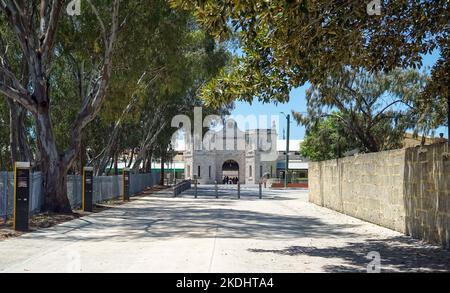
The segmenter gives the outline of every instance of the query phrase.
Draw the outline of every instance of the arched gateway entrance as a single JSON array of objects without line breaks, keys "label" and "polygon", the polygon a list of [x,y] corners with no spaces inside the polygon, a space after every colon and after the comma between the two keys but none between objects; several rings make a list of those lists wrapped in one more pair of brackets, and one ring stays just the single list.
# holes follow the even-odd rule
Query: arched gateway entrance
[{"label": "arched gateway entrance", "polygon": [[[233,182],[233,178],[239,178],[239,165],[236,161],[232,160],[228,160],[224,162],[222,166],[222,179],[221,177],[222,183],[231,183]],[[226,182],[225,178],[228,178],[228,182]]]}]

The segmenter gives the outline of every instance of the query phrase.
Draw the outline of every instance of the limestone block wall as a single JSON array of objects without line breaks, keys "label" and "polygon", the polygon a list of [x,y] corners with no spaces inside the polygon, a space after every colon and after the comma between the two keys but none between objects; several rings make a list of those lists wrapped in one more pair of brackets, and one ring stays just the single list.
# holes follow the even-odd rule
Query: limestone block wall
[{"label": "limestone block wall", "polygon": [[362,155],[335,160],[309,163],[309,172],[310,201],[314,203],[340,212],[358,218],[390,228],[405,233],[404,221],[405,215],[403,200],[404,150],[395,150],[397,151],[384,152]]},{"label": "limestone block wall", "polygon": [[370,222],[434,243],[450,246],[450,162],[448,144],[430,146],[361,155],[335,160],[309,163],[309,185],[310,191],[309,200],[314,203],[366,221]]},{"label": "limestone block wall", "polygon": [[450,247],[450,157],[448,144],[441,144],[422,148],[415,148],[407,149],[406,156],[404,191],[406,211],[406,231],[408,235],[434,243],[438,243],[444,246]]}]

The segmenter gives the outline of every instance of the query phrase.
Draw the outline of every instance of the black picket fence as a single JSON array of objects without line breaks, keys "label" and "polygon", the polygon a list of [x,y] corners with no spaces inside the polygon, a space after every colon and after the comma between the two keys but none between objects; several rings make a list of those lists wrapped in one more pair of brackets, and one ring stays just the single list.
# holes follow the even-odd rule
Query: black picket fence
[{"label": "black picket fence", "polygon": [[176,184],[173,188],[173,194],[175,198],[177,196],[186,190],[191,189],[192,184],[191,180],[185,180],[180,183]]}]

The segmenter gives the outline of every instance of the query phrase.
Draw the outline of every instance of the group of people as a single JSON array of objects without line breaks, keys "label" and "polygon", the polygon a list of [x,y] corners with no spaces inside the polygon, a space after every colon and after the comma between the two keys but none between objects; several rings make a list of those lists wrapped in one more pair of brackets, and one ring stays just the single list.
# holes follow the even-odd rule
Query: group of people
[{"label": "group of people", "polygon": [[239,181],[238,177],[234,177],[224,176],[223,179],[223,184],[238,184],[239,182]]}]

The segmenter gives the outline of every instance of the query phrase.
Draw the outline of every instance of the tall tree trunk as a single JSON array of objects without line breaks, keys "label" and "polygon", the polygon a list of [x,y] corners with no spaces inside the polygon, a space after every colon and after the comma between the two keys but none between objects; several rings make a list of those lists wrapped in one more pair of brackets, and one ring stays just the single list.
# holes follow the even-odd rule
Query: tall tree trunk
[{"label": "tall tree trunk", "polygon": [[[49,81],[48,73],[51,66],[56,36],[59,25],[60,16],[65,6],[65,1],[55,0],[51,1],[41,1],[39,18],[32,17],[35,6],[31,6],[24,1],[2,1],[0,9],[9,25],[13,28],[27,66],[27,73],[28,79],[18,78],[11,70],[7,58],[3,58],[0,64],[0,93],[20,104],[34,115],[36,122],[36,139],[39,155],[39,160],[43,174],[44,210],[55,212],[68,213],[72,211],[66,193],[66,181],[67,171],[72,165],[81,146],[81,132],[98,114],[102,105],[105,100],[112,70],[112,62],[116,37],[119,29],[126,24],[126,18],[120,25],[119,14],[120,0],[114,0],[112,4],[111,19],[111,26],[109,34],[103,28],[103,39],[105,47],[105,52],[103,62],[98,70],[98,77],[84,98],[81,108],[72,126],[70,146],[64,154],[59,154],[57,149],[51,121],[50,108]],[[28,90],[28,82],[31,82],[33,93]],[[97,18],[101,24],[105,24],[97,13]],[[35,26],[39,22],[39,27]]]},{"label": "tall tree trunk", "polygon": [[164,177],[165,179],[164,172],[164,155],[161,155],[161,165],[160,180],[160,185],[164,186]]},{"label": "tall tree trunk", "polygon": [[38,146],[41,151],[41,164],[43,176],[44,206],[44,210],[47,211],[62,213],[71,213],[72,211],[67,195],[67,188],[66,184],[67,172],[70,166],[62,158],[57,151],[48,105],[49,104],[39,107],[36,119],[36,125],[38,137]]},{"label": "tall tree trunk", "polygon": [[107,176],[111,174],[112,174],[112,169],[114,165],[114,157],[111,157],[110,159],[109,168],[107,172],[105,172],[106,177]]},{"label": "tall tree trunk", "polygon": [[152,169],[151,171],[152,154],[152,151],[149,151],[148,157],[147,164],[145,169],[146,173],[151,173]]},{"label": "tall tree trunk", "polygon": [[10,145],[11,159],[12,163],[16,161],[23,161],[30,162],[33,158],[32,154],[27,137],[25,125],[25,121],[27,112],[21,105],[9,99],[7,99],[8,104],[10,112]]},{"label": "tall tree trunk", "polygon": [[10,142],[11,162],[12,167],[16,161],[20,161],[19,157],[18,148],[18,117],[17,108],[14,101],[7,99],[8,105],[9,105],[10,115]]},{"label": "tall tree trunk", "polygon": [[117,175],[115,176],[119,175],[118,166],[118,152],[117,150],[114,154],[114,175]]},{"label": "tall tree trunk", "polygon": [[[83,174],[83,169],[86,163],[85,156],[85,150],[83,146],[83,144],[81,141],[80,146],[80,148],[79,148],[75,165],[75,169],[78,174]],[[82,139],[80,140],[82,141]]]},{"label": "tall tree trunk", "polygon": [[[160,133],[164,128],[167,124],[167,121],[164,121],[161,125],[160,124],[155,132],[149,130],[144,141],[141,142],[140,146],[139,151],[136,156],[136,159],[133,165],[133,169],[135,170],[139,170],[141,164],[148,150],[148,149],[152,149],[154,144],[156,141]],[[153,126],[149,129],[154,130]],[[142,167],[145,168],[145,165]]]},{"label": "tall tree trunk", "polygon": [[145,156],[142,163],[143,164],[141,170],[140,168],[139,173],[145,173],[146,171],[147,160],[147,156]]},{"label": "tall tree trunk", "polygon": [[131,153],[131,155],[129,161],[127,165],[127,168],[130,168],[132,165],[134,157],[135,149],[136,148],[132,148]]},{"label": "tall tree trunk", "polygon": [[19,153],[21,157],[24,161],[30,162],[33,160],[33,156],[32,151],[30,147],[30,143],[28,139],[27,138],[27,134],[26,132],[28,131],[25,126],[25,121],[27,113],[26,109],[18,105],[20,107],[19,110],[19,118],[18,135],[18,139]]}]

